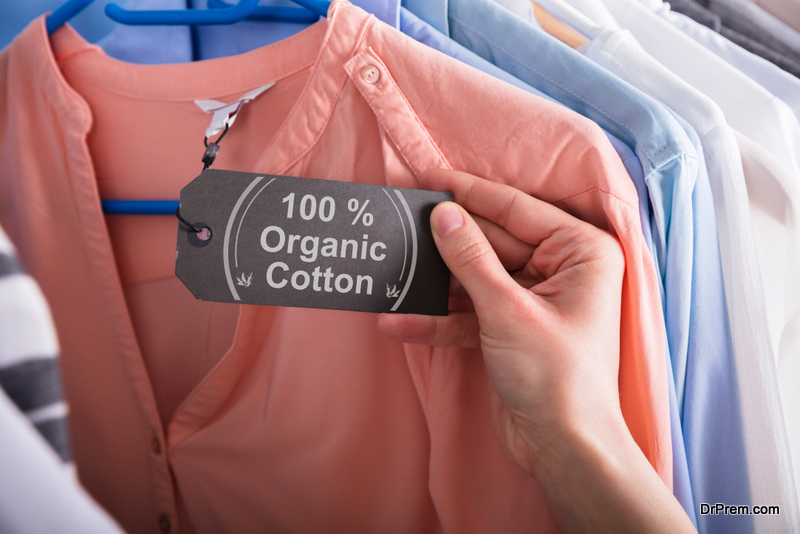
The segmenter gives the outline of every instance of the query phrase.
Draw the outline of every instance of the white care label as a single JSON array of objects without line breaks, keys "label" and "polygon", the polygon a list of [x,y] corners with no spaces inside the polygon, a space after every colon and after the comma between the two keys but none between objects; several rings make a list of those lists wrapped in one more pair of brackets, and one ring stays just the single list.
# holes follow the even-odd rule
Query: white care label
[{"label": "white care label", "polygon": [[437,250],[431,234],[429,219],[433,206],[453,198],[447,193],[345,182],[207,169],[181,191],[180,213],[196,230],[179,223],[175,273],[199,300],[373,312],[415,313],[433,315],[447,315],[449,273]]},{"label": "white care label", "polygon": [[215,100],[196,100],[195,103],[203,112],[213,114],[211,122],[205,133],[206,139],[224,131],[228,128],[232,126],[243,106],[256,98],[264,92],[275,85],[274,82],[255,89],[247,93],[233,102],[227,103]]}]

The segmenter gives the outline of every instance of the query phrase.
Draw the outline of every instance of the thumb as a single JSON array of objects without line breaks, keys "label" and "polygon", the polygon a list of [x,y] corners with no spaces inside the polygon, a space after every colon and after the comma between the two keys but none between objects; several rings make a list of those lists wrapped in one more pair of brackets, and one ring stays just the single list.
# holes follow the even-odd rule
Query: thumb
[{"label": "thumb", "polygon": [[508,274],[485,236],[473,219],[462,207],[452,202],[444,202],[437,205],[432,212],[431,219],[434,240],[443,259],[454,276],[460,281],[472,300],[479,315],[483,309],[489,309],[498,302],[498,298],[518,292],[521,288],[517,284]]}]

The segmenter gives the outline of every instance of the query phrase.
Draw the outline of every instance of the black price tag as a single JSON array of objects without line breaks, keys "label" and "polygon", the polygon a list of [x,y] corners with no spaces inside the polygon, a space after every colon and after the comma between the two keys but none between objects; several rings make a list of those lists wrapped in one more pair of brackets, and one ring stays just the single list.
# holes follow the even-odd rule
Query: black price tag
[{"label": "black price tag", "polygon": [[197,299],[209,301],[376,312],[415,313],[433,315],[447,315],[449,273],[437,250],[431,234],[429,219],[433,207],[440,202],[453,199],[448,193],[334,181],[207,169],[181,191],[180,212],[200,233],[179,224],[176,264],[176,274]]}]

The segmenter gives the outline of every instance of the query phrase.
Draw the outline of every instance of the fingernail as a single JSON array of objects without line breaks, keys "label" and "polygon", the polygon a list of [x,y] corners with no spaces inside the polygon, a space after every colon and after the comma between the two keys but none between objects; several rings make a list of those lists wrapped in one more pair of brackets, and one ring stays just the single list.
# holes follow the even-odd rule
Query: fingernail
[{"label": "fingernail", "polygon": [[464,224],[464,220],[460,211],[454,203],[446,202],[437,206],[434,211],[433,218],[433,226],[434,230],[439,237],[444,238],[455,230],[459,228]]}]

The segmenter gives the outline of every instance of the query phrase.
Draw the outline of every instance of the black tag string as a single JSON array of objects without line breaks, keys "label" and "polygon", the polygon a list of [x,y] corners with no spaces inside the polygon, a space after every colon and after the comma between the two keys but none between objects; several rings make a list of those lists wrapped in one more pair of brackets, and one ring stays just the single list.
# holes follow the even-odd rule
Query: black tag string
[{"label": "black tag string", "polygon": [[226,122],[225,129],[217,139],[217,140],[209,143],[208,137],[204,137],[204,145],[206,146],[206,150],[201,161],[205,164],[203,170],[208,169],[214,162],[220,149],[219,144],[225,136],[229,130],[229,126]]},{"label": "black tag string", "polygon": [[192,231],[199,234],[202,230],[181,216],[179,206],[176,210],[176,216],[178,220],[186,226]]},{"label": "black tag string", "polygon": [[[229,124],[226,123],[224,131],[220,135],[215,141],[209,142],[208,137],[204,137],[204,144],[206,148],[201,161],[202,161],[204,165],[203,170],[209,169],[214,162],[219,152],[220,148],[219,144],[228,132],[229,128]],[[200,234],[202,230],[181,216],[180,211],[180,206],[176,210],[176,216],[181,223],[182,223],[193,232]]]}]

